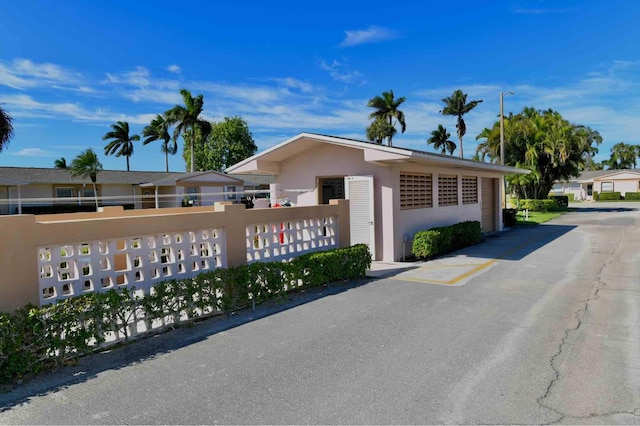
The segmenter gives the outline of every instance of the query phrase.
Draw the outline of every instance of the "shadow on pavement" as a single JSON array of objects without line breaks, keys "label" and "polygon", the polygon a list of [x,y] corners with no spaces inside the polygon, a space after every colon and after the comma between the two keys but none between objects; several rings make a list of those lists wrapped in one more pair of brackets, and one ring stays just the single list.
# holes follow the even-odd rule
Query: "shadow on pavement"
[{"label": "shadow on pavement", "polygon": [[542,247],[550,243],[576,228],[578,226],[566,225],[543,224],[538,226],[515,226],[507,231],[486,236],[481,244],[466,248],[452,253],[444,258],[462,256],[487,259],[520,260]]},{"label": "shadow on pavement", "polygon": [[55,371],[42,373],[19,385],[5,391],[0,388],[0,413],[21,404],[28,404],[31,398],[59,391],[76,384],[96,378],[99,374],[109,370],[117,370],[153,359],[190,345],[203,341],[212,336],[243,325],[329,296],[336,295],[367,284],[374,280],[365,279],[353,281],[335,283],[294,293],[288,294],[286,299],[266,302],[253,309],[249,308],[227,315],[223,314],[205,319],[198,322],[179,326],[175,329],[155,334],[144,335],[125,346],[117,346],[79,358],[77,365],[63,367]]},{"label": "shadow on pavement", "polygon": [[606,212],[604,213],[613,212],[625,212],[638,211],[638,208],[622,207],[571,207],[568,212],[583,213],[591,213]]}]

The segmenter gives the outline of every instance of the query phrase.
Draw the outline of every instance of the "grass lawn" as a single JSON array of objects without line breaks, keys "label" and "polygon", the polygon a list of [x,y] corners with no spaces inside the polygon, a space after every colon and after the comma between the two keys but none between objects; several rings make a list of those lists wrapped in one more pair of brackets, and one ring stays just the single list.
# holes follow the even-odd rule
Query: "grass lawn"
[{"label": "grass lawn", "polygon": [[524,211],[519,211],[516,216],[516,224],[519,225],[532,226],[540,224],[548,221],[566,213],[565,211],[555,212],[529,212],[528,218],[526,221]]}]

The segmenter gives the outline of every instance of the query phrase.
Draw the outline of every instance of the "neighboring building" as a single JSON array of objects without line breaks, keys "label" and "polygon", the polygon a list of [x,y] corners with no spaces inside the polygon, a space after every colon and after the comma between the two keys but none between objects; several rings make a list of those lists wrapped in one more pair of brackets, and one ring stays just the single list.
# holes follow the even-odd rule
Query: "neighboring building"
[{"label": "neighboring building", "polygon": [[[218,201],[240,201],[240,195],[244,190],[245,185],[243,180],[221,173],[210,171],[188,173],[166,172],[118,171],[105,170],[98,174],[96,183],[100,206],[121,205],[127,208],[151,208],[174,207],[184,205],[212,205]],[[72,178],[65,169],[45,168],[0,167],[0,214],[65,212],[86,210],[91,211],[95,209],[93,188],[89,179]],[[253,188],[262,184],[257,183],[248,185]]]},{"label": "neighboring building", "polygon": [[236,175],[273,174],[283,196],[299,206],[326,204],[333,198],[346,198],[350,200],[351,244],[360,242],[368,244],[376,260],[396,261],[410,254],[410,242],[417,231],[469,220],[480,221],[484,233],[502,230],[500,189],[503,176],[507,174],[526,174],[530,171],[397,147],[389,147],[362,141],[316,134],[303,133],[230,167],[227,171]]},{"label": "neighboring building", "polygon": [[630,169],[621,169],[619,170],[607,170],[585,171],[577,177],[565,182],[557,182],[553,185],[551,193],[558,195],[574,194],[574,199],[586,201],[593,200],[593,193],[614,192],[620,192],[623,197],[628,192],[640,192],[640,170]]}]

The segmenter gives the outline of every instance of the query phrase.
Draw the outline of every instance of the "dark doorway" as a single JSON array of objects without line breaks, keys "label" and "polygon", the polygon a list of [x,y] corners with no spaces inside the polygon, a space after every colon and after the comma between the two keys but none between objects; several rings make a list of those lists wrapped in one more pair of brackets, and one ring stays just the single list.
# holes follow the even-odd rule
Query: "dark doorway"
[{"label": "dark doorway", "polygon": [[345,199],[345,194],[344,177],[332,177],[330,178],[319,178],[319,184],[318,182],[319,192],[319,200],[320,204],[329,204],[329,200],[334,199]]}]

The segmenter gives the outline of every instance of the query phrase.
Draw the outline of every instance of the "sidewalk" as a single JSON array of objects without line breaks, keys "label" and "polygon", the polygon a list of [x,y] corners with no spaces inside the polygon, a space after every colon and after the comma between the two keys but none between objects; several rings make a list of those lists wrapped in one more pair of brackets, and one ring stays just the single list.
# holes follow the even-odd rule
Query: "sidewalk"
[{"label": "sidewalk", "polygon": [[500,233],[493,234],[485,237],[481,243],[428,261],[404,262],[390,262],[374,261],[366,276],[374,278],[389,278],[440,285],[461,286],[476,276],[488,270],[499,261],[518,260],[545,244],[573,228],[561,225],[544,224],[531,227],[517,226]]}]

